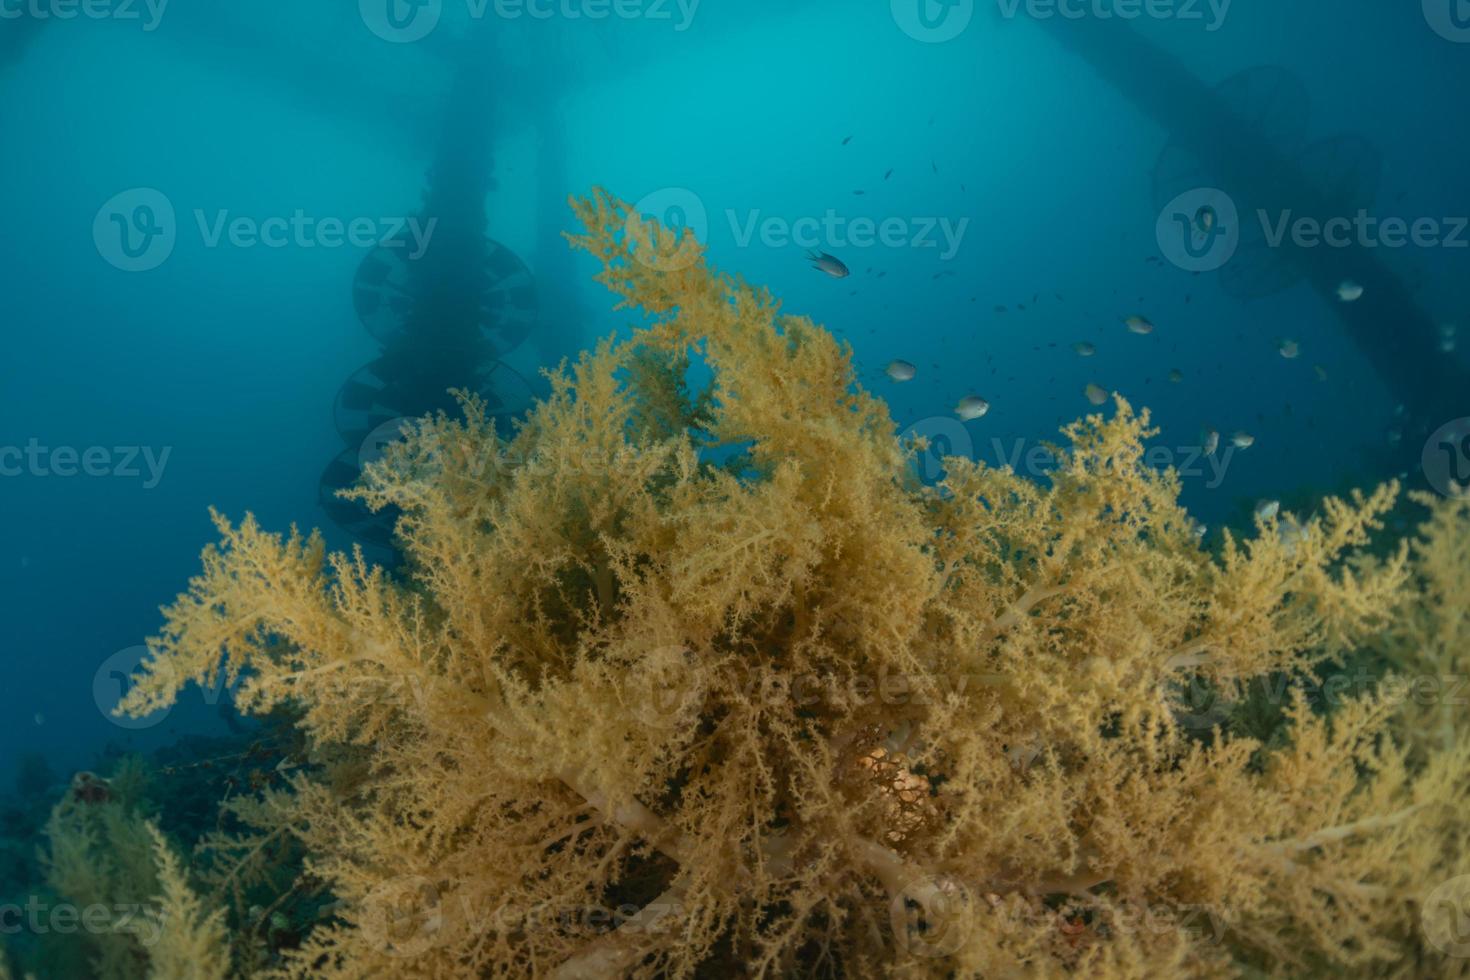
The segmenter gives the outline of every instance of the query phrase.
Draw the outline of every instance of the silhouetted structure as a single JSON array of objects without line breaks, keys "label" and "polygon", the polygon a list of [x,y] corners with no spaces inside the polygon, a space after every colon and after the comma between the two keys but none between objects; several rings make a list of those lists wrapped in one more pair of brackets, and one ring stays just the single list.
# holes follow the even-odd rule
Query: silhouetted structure
[{"label": "silhouetted structure", "polygon": [[[1177,193],[1191,180],[1223,190],[1235,200],[1243,219],[1259,210],[1319,221],[1352,216],[1371,202],[1377,180],[1378,156],[1360,137],[1341,136],[1302,146],[1299,132],[1306,119],[1305,89],[1281,69],[1254,69],[1213,88],[1195,77],[1180,60],[1153,45],[1118,17],[1042,20],[1059,41],[1171,134],[1171,144],[1160,161],[1160,177],[1172,190],[1158,189],[1158,195]],[[1412,472],[1419,468],[1419,454],[1429,433],[1453,418],[1470,414],[1470,371],[1440,350],[1439,326],[1404,283],[1371,248],[1360,246],[1302,248],[1288,235],[1267,254],[1247,239],[1245,252],[1227,266],[1222,280],[1228,291],[1249,299],[1305,279],[1331,305],[1349,337],[1370,360],[1383,381],[1406,410],[1395,466]],[[1339,302],[1336,289],[1347,279],[1364,287],[1361,299],[1352,303]]]},{"label": "silhouetted structure", "polygon": [[376,248],[361,263],[353,287],[354,306],[362,323],[383,348],[382,355],[354,373],[337,393],[333,419],[346,447],[327,467],[320,480],[320,502],[331,518],[365,544],[392,547],[393,513],[371,513],[356,502],[342,500],[336,492],[357,482],[363,463],[396,438],[403,420],[441,411],[458,412],[451,389],[473,391],[485,399],[492,414],[509,429],[509,420],[530,406],[533,389],[501,358],[524,341],[537,323],[535,286],[530,272],[515,254],[487,236],[485,200],[493,185],[490,114],[493,93],[486,59],[467,49],[448,101],[444,126],[420,216],[422,228],[435,221],[422,255],[415,258],[407,233]]}]

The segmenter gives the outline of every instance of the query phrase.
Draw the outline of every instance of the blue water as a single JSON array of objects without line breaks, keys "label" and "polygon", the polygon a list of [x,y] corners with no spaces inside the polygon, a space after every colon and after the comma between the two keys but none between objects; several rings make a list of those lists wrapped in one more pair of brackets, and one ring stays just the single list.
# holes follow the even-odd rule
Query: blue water
[{"label": "blue water", "polygon": [[[1162,444],[1186,463],[1204,425],[1257,436],[1218,479],[1210,468],[1185,479],[1185,501],[1215,533],[1258,499],[1318,493],[1399,470],[1386,447],[1400,397],[1345,334],[1331,302],[1304,283],[1249,303],[1223,293],[1218,278],[1158,262],[1151,171],[1171,135],[1061,45],[1048,27],[984,3],[954,40],[927,44],[903,32],[887,2],[704,0],[687,16],[671,3],[637,20],[479,18],[471,45],[493,66],[495,100],[459,124],[490,126],[497,188],[486,199],[489,232],[538,272],[543,300],[581,317],[528,341],[507,359],[527,376],[630,322],[590,279],[590,259],[562,255],[554,233],[571,226],[564,198],[599,184],[662,213],[695,202],[713,263],[772,289],[788,312],[807,314],[851,342],[864,384],[886,396],[900,427],[938,425],[966,393],[986,397],[990,413],[963,426],[970,451],[994,465],[1029,449],[1090,408],[1081,391],[1091,381],[1154,410]],[[115,664],[159,627],[158,608],[184,588],[212,531],[206,509],[255,514],[267,528],[320,527],[334,548],[352,543],[317,507],[317,476],[341,446],[330,411],[339,384],[378,352],[353,313],[350,284],[366,247],[211,245],[195,217],[382,219],[416,213],[432,158],[466,7],[450,1],[429,38],[398,44],[373,35],[350,4],[335,12],[174,0],[153,27],[119,17],[48,22],[0,71],[0,178],[6,234],[0,237],[0,445],[43,458],[0,478],[0,786],[24,753],[42,752],[59,773],[91,765],[106,745],[148,750],[188,732],[222,730],[216,695],[191,694],[167,717],[140,729],[119,726],[102,712]],[[1201,22],[1142,20],[1130,26],[1211,85],[1254,65],[1281,65],[1303,80],[1312,102],[1304,139],[1355,132],[1382,155],[1375,214],[1440,218],[1470,214],[1460,99],[1470,87],[1470,45],[1441,38],[1415,3],[1240,3],[1211,31]],[[107,261],[93,223],[113,196],[139,187],[159,191],[176,210],[174,250],[158,268],[130,273]],[[853,270],[841,281],[812,270],[800,245],[741,239],[751,221],[766,230],[831,214],[842,222],[898,220],[904,244],[860,246],[844,236],[818,240]],[[1465,250],[1408,247],[1378,256],[1414,287],[1418,304],[1446,323],[1467,321]],[[916,364],[917,379],[898,387],[881,374],[894,357]],[[1130,335],[1121,321],[1139,313],[1157,325],[1150,336]],[[0,19],[0,49],[28,23]],[[1300,358],[1278,356],[1277,337],[1297,339]],[[1098,347],[1091,360],[1070,351],[1083,339]],[[939,228],[962,229],[950,255]]]}]

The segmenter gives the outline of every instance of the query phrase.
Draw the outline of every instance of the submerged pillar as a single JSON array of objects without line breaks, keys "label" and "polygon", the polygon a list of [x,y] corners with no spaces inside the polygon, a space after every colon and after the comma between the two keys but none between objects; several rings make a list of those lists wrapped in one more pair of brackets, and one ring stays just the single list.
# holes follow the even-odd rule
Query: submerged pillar
[{"label": "submerged pillar", "polygon": [[[1180,60],[1154,45],[1119,18],[1044,19],[1042,23],[1054,37],[1167,132],[1175,146],[1192,155],[1239,206],[1242,224],[1261,210],[1278,217],[1285,212],[1322,223],[1334,218],[1352,218],[1366,205],[1354,191],[1351,164],[1334,169],[1319,149],[1351,147],[1352,137],[1326,142],[1297,155],[1286,152],[1272,137],[1272,126],[1261,127],[1233,93],[1209,86],[1193,75]],[[1425,438],[1444,423],[1470,413],[1470,373],[1459,359],[1442,350],[1439,324],[1374,249],[1355,240],[1344,246],[1300,247],[1289,234],[1270,246],[1269,260],[1286,271],[1279,278],[1283,285],[1304,278],[1331,307],[1349,340],[1367,357],[1395,399],[1404,406],[1403,438],[1395,462],[1400,469],[1416,470]],[[1363,287],[1361,299],[1342,303],[1337,289],[1348,279]]]}]

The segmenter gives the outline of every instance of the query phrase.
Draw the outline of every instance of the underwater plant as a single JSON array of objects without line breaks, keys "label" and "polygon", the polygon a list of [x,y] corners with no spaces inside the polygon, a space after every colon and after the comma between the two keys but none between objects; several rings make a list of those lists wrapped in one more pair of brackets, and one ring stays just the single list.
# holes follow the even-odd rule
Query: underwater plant
[{"label": "underwater plant", "polygon": [[[1367,647],[1423,672],[1450,668],[1408,660],[1464,654],[1420,642],[1464,609],[1470,589],[1463,506],[1438,505],[1419,545],[1374,546],[1397,487],[1330,500],[1286,537],[1273,516],[1212,554],[1199,547],[1174,474],[1144,465],[1150,418],[1123,400],[1068,427],[1047,484],[956,457],[938,487],[924,487],[883,403],[857,386],[849,348],[763,290],[709,268],[701,248],[600,191],[572,204],[586,230],[571,242],[603,263],[599,279],[646,323],[552,374],[552,392],[510,440],[499,438],[482,402],[466,396],[464,419],[424,418],[367,470],[356,496],[374,508],[395,507],[406,571],[397,578],[307,536],[214,516],[223,542],[204,551],[203,570],[172,608],[122,709],[140,715],[169,704],[187,682],[236,684],[245,711],[293,704],[312,748],[290,783],[235,808],[259,833],[232,843],[243,854],[290,834],[340,904],[269,971],[281,977],[612,976],[998,976],[1467,975],[1425,893],[1466,870],[1469,752],[1462,712],[1443,715],[1443,737],[1403,740],[1404,701],[1370,689],[1321,711],[1301,693],[1278,692],[1285,736],[1265,745],[1224,723],[1255,681],[1301,677]],[[1432,586],[1444,594],[1412,628],[1396,616]],[[688,390],[693,362],[712,372],[707,391]]]},{"label": "underwater plant", "polygon": [[[225,980],[230,968],[228,938],[221,912],[207,912],[168,840],[145,814],[144,801],[128,789],[142,787],[142,773],[136,760],[124,764],[111,782],[83,772],[53,809],[46,828],[48,847],[43,857],[48,883],[74,913],[79,910],[84,924],[81,948],[69,943],[66,953],[86,955],[92,975],[107,980]],[[65,973],[75,976],[75,963]],[[64,936],[73,930],[58,929]]]}]

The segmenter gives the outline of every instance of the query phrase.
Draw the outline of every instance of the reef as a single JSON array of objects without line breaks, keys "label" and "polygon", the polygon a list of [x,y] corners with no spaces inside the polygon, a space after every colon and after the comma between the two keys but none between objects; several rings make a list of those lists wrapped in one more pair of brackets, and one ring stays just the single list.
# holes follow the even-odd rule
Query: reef
[{"label": "reef", "polygon": [[[1470,630],[1470,503],[1422,499],[1429,515],[1414,542],[1387,540],[1381,522],[1400,496],[1395,485],[1322,502],[1315,516],[1269,517],[1202,549],[1173,474],[1144,464],[1150,418],[1124,401],[1070,425],[1045,483],[954,457],[937,487],[924,486],[884,404],[857,384],[850,349],[761,289],[709,268],[702,247],[599,191],[572,204],[585,229],[571,243],[601,261],[600,279],[642,322],[551,374],[552,392],[507,440],[470,395],[461,418],[424,418],[366,471],[356,499],[398,512],[399,574],[368,566],[361,553],[328,554],[319,537],[215,517],[223,541],[205,550],[202,572],[172,606],[123,710],[141,715],[171,702],[186,683],[237,685],[243,710],[294,709],[304,741],[296,766],[229,801],[230,825],[203,842],[211,871],[190,881],[155,825],[108,800],[64,803],[53,820],[53,868],[72,868],[103,835],[118,841],[111,885],[175,914],[176,945],[210,967],[277,977],[772,976],[1465,976],[1470,969],[1454,918],[1470,894],[1470,749],[1463,705],[1407,694],[1393,679],[1462,676]],[[333,901],[297,942],[262,945],[228,895],[246,884],[290,895],[304,878]],[[167,967],[133,960],[130,975],[172,976]]]}]

